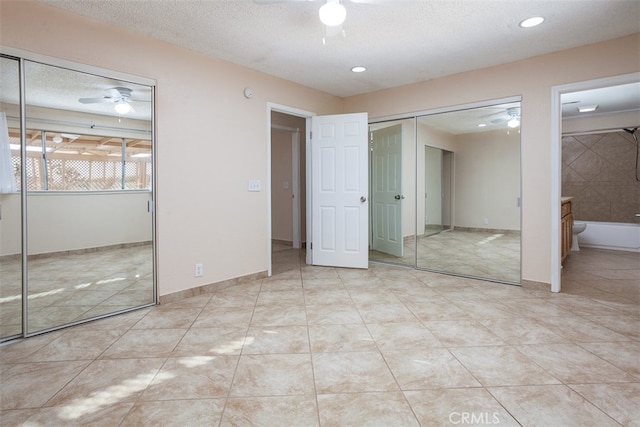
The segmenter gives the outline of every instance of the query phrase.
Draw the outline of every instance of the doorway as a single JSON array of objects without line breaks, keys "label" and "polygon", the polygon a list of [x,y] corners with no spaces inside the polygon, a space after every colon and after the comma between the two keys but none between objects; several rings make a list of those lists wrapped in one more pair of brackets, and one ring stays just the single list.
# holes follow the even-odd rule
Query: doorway
[{"label": "doorway", "polygon": [[[267,150],[267,275],[273,275],[272,226],[274,212],[272,204],[272,171],[274,167],[272,143],[272,118],[304,119],[304,151],[299,156],[301,165],[304,157],[304,171],[300,165],[300,178],[304,177],[304,183],[300,185],[306,192],[304,214],[300,213],[300,222],[304,217],[304,240],[309,243],[309,249],[304,251],[304,260],[306,264],[360,268],[368,268],[367,247],[367,226],[368,198],[367,179],[368,175],[367,154],[367,113],[316,116],[312,113],[289,107],[268,103],[267,107],[268,127]],[[311,136],[312,132],[314,136],[313,154],[311,150]],[[301,120],[298,126],[287,126],[295,128],[303,128]]]},{"label": "doorway", "polygon": [[424,237],[442,233],[440,232],[452,230],[452,205],[453,157],[454,153],[448,150],[425,145],[425,191],[424,195],[425,199],[424,216]]},{"label": "doorway", "polygon": [[574,92],[586,91],[594,89],[623,85],[640,81],[640,73],[637,72],[623,75],[556,86],[552,87],[551,126],[551,143],[552,147],[551,156],[551,178],[552,182],[551,193],[551,249],[550,253],[551,259],[551,292],[561,292],[562,267],[561,258],[561,210],[562,182],[562,158],[563,104],[562,95]]},{"label": "doorway", "polygon": [[301,198],[305,196],[301,190],[301,153],[305,153],[301,148],[301,128],[284,126],[276,124],[272,121],[271,132],[272,149],[271,164],[271,195],[272,217],[271,225],[272,229],[272,246],[277,247],[291,247],[295,249],[300,249],[303,240],[301,231],[302,217],[302,211]]},{"label": "doorway", "polygon": [[[313,113],[282,106],[269,104],[268,109],[269,126],[268,151],[268,184],[267,188],[268,210],[268,235],[267,242],[268,264],[268,275],[285,271],[288,265],[299,264],[298,255],[300,250],[304,251],[307,239],[307,194],[308,188],[306,176],[307,166],[306,156],[308,141],[308,122]],[[295,250],[295,256],[289,256]],[[277,252],[278,257],[272,256]]]}]

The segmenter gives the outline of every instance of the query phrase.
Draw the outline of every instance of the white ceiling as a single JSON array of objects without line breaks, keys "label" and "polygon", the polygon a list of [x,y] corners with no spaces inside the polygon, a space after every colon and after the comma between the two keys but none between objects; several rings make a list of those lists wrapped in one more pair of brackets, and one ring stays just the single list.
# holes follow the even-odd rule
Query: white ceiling
[{"label": "white ceiling", "polygon": [[[324,29],[317,16],[323,1],[229,0],[109,0],[39,0],[45,3],[97,20],[251,68],[338,96],[345,97],[508,62],[640,32],[640,0],[447,0],[413,1],[391,0],[342,0],[348,12],[344,28],[346,36],[328,37],[326,45],[322,44]],[[540,15],[547,19],[538,27],[526,29],[517,26],[522,19]],[[364,65],[369,69],[360,75],[349,70],[356,65]]]},{"label": "white ceiling", "polygon": [[[216,1],[212,0],[39,0],[44,3],[223,59],[339,96],[349,96],[512,61],[536,55],[608,39],[640,31],[640,0],[598,0],[441,0],[419,1],[369,0],[343,1],[348,11],[344,28],[347,36],[329,37],[326,45],[322,45],[323,27],[316,14],[323,1],[294,0],[290,2],[273,0]],[[74,73],[52,67],[39,66],[32,70],[46,86],[29,85],[32,105],[116,116],[112,104],[80,104],[77,99],[84,97],[101,97],[107,89],[123,86],[133,89],[132,99],[151,100],[148,88],[108,79]],[[640,110],[640,83],[562,95],[564,118],[577,115],[577,106],[599,104],[596,114],[618,111]],[[452,134],[494,129],[506,125],[495,118],[506,117],[506,104],[480,110],[432,117],[433,125]],[[0,101],[17,103],[17,78],[10,79],[8,70],[4,68],[0,96]],[[541,26],[530,29],[519,28],[518,24],[523,18],[541,14],[547,19]],[[136,111],[126,117],[144,119],[150,117],[150,102],[133,102]],[[356,64],[368,66],[367,73],[353,74],[349,69]],[[478,129],[480,122],[488,123],[486,128]]]},{"label": "white ceiling", "polygon": [[[563,118],[569,118],[591,114],[597,115],[640,110],[640,82],[633,83],[569,93],[561,95]],[[580,107],[597,106],[597,109],[591,113],[582,113],[578,111]]]}]

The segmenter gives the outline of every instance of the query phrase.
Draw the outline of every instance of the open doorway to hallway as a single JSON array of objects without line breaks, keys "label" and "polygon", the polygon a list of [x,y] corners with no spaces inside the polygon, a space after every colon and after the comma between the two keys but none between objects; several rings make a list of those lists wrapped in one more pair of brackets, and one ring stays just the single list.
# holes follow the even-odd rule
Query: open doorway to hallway
[{"label": "open doorway to hallway", "polygon": [[275,252],[291,249],[299,249],[305,246],[306,238],[306,118],[271,110],[271,174],[270,178],[271,190],[271,251]]}]

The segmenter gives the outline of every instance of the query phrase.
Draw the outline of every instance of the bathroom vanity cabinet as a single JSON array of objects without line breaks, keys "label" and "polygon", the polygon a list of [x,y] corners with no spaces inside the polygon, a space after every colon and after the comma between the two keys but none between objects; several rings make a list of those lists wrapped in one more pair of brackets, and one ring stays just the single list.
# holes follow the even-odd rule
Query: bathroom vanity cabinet
[{"label": "bathroom vanity cabinet", "polygon": [[562,237],[561,242],[561,262],[563,263],[565,259],[571,251],[573,222],[571,197],[561,197],[561,233]]}]

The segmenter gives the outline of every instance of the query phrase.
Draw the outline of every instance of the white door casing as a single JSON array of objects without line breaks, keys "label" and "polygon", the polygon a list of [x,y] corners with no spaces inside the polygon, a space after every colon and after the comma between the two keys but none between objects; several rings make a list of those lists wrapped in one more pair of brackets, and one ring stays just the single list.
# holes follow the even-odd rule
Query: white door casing
[{"label": "white door casing", "polygon": [[358,268],[368,268],[368,157],[367,144],[368,116],[366,112],[341,115],[317,116],[311,118],[312,135],[311,139],[312,163],[312,240],[311,244],[312,262],[315,265]]},{"label": "white door casing", "polygon": [[402,172],[402,126],[401,124],[377,130],[372,132],[372,196],[371,200],[372,206],[372,249],[399,257],[403,257],[402,214],[403,199],[401,178]]}]

